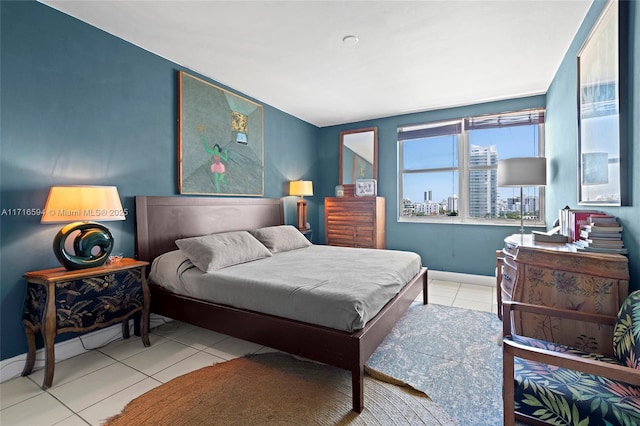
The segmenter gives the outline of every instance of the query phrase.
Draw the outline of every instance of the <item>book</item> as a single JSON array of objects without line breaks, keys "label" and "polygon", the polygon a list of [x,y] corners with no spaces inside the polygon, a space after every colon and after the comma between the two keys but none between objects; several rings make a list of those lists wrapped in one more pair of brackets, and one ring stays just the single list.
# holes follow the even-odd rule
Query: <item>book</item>
[{"label": "book", "polygon": [[558,232],[560,227],[556,227],[551,230],[547,232],[537,231],[532,231],[532,235],[533,241],[538,242],[560,243],[564,243],[568,242],[568,237],[559,233]]},{"label": "book", "polygon": [[591,226],[604,227],[618,227],[622,226],[616,221],[612,221],[614,222],[590,222],[585,225]]},{"label": "book", "polygon": [[614,216],[604,214],[602,215],[593,215],[589,217],[589,224],[594,225],[594,224],[603,226],[616,225],[617,227],[618,222],[616,217]]},{"label": "book", "polygon": [[570,209],[568,212],[568,221],[569,219],[568,228],[568,235],[569,242],[577,241],[580,237],[580,231],[583,226],[589,224],[590,218],[600,215],[606,215],[603,213],[598,211],[592,210],[581,210]]},{"label": "book", "polygon": [[575,242],[574,245],[577,251],[584,252],[610,253],[611,254],[628,254],[627,248],[610,248],[594,247],[575,245]]},{"label": "book", "polygon": [[619,225],[618,226],[612,225],[612,226],[590,225],[585,225],[582,227],[582,231],[590,232],[611,233],[621,232],[623,231],[623,227]]},{"label": "book", "polygon": [[598,239],[621,240],[622,240],[622,236],[621,233],[591,233],[583,231],[581,233],[581,239],[594,239],[594,238]]},{"label": "book", "polygon": [[583,238],[597,237],[600,238],[621,238],[622,231],[618,230],[614,231],[605,231],[595,230],[595,231],[588,229],[583,228],[580,232],[580,237]]},{"label": "book", "polygon": [[569,234],[569,225],[568,227],[569,219],[569,211],[571,210],[569,206],[567,206],[564,208],[559,210],[558,222],[559,222],[560,229],[560,233],[563,235],[568,236]]},{"label": "book", "polygon": [[591,247],[615,248],[619,248],[623,247],[623,241],[615,239],[583,239],[576,241],[576,243]]}]

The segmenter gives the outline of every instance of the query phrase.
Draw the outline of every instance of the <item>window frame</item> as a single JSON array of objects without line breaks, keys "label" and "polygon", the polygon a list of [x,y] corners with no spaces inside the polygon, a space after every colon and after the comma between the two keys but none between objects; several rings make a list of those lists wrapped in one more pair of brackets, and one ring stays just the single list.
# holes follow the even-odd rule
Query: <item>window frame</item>
[{"label": "window frame", "polygon": [[[397,222],[428,223],[506,226],[520,226],[520,219],[479,218],[470,216],[470,198],[471,170],[497,170],[497,165],[485,165],[473,166],[469,164],[471,148],[469,142],[469,132],[477,129],[468,129],[470,120],[479,120],[516,114],[538,114],[537,131],[538,157],[545,157],[544,133],[545,125],[544,120],[545,108],[530,108],[521,110],[487,114],[398,126],[397,130],[399,135],[407,129],[436,128],[440,126],[449,126],[456,123],[460,124],[460,132],[457,137],[458,167],[403,170],[403,142],[418,138],[397,137],[397,160],[398,164],[397,183]],[[402,216],[404,206],[403,189],[403,179],[405,174],[452,171],[458,172],[458,216]],[[545,187],[541,185],[538,189],[539,205],[539,216],[537,220],[524,220],[525,227],[545,227]],[[498,127],[514,127],[512,123]],[[530,125],[536,125],[533,121]],[[460,194],[464,194],[463,198]]]}]

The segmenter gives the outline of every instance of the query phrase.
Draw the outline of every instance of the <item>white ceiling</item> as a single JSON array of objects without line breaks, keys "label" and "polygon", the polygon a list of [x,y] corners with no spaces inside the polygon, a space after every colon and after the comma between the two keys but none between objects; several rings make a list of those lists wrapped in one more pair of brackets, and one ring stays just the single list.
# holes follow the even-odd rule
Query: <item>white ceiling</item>
[{"label": "white ceiling", "polygon": [[[199,1],[177,0],[151,1],[106,1],[40,0],[46,4],[158,55],[317,126],[326,126],[407,113],[545,93],[591,4],[592,0],[514,0],[314,1]],[[355,35],[360,39],[356,45],[345,45],[342,40],[346,35]]]}]

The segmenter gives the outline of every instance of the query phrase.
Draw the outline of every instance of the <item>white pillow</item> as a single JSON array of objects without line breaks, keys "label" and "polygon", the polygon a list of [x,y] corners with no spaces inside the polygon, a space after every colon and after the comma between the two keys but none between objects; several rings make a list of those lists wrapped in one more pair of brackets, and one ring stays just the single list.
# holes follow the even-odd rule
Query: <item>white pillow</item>
[{"label": "white pillow", "polygon": [[313,244],[296,228],[290,225],[280,225],[256,229],[248,231],[273,253],[282,252],[307,247]]},{"label": "white pillow", "polygon": [[247,231],[234,231],[230,232],[212,234],[204,236],[181,239],[175,242],[178,247],[191,261],[196,267],[204,272],[212,272],[225,267],[273,256],[270,251]]}]

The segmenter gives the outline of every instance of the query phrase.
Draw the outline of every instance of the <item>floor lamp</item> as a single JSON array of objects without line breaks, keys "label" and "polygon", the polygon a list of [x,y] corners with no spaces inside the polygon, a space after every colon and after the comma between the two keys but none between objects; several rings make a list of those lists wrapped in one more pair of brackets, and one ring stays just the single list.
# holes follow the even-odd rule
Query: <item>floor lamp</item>
[{"label": "floor lamp", "polygon": [[546,185],[546,158],[542,157],[522,157],[518,158],[511,158],[498,161],[497,174],[498,187],[520,187],[520,234],[524,235],[524,227],[523,222],[524,210],[523,187],[528,186],[542,186]]}]

